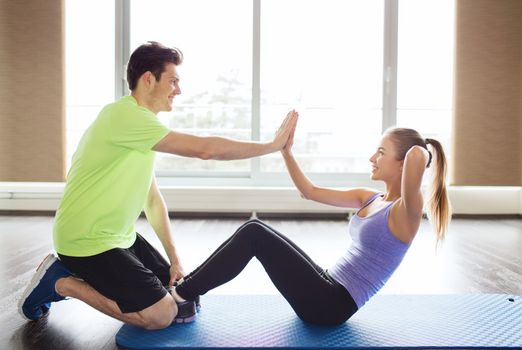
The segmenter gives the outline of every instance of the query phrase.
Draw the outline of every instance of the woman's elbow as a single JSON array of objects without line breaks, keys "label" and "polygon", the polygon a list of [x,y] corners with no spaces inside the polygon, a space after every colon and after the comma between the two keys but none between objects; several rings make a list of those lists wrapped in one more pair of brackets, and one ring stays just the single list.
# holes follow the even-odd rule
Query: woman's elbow
[{"label": "woman's elbow", "polygon": [[406,159],[413,161],[422,161],[427,160],[427,156],[428,156],[427,150],[417,145],[410,148],[406,155]]},{"label": "woman's elbow", "polygon": [[305,189],[307,190],[300,191],[300,195],[303,199],[308,200],[314,200],[314,190],[312,189]]},{"label": "woman's elbow", "polygon": [[426,150],[420,146],[416,145],[414,146],[412,146],[407,153],[407,156],[414,157],[419,157],[423,155]]}]

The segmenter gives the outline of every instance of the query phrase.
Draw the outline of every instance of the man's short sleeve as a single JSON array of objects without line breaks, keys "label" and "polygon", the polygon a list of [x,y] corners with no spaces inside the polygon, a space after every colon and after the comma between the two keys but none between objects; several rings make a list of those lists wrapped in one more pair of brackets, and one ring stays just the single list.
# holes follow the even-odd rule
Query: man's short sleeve
[{"label": "man's short sleeve", "polygon": [[170,129],[163,125],[153,113],[141,107],[134,107],[130,108],[123,108],[116,111],[110,117],[110,138],[111,142],[119,146],[134,149],[143,152],[149,151],[162,139],[167,135]]}]

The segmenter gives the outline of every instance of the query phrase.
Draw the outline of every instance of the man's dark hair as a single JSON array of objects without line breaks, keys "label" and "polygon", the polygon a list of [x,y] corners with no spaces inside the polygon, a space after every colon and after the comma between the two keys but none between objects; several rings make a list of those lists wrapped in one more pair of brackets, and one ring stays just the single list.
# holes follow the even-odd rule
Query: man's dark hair
[{"label": "man's dark hair", "polygon": [[162,72],[165,72],[165,63],[172,63],[179,66],[183,60],[183,54],[179,49],[167,47],[155,41],[148,41],[147,43],[140,46],[134,51],[130,57],[127,68],[127,80],[130,91],[136,88],[139,79],[143,73],[150,71],[159,82]]}]

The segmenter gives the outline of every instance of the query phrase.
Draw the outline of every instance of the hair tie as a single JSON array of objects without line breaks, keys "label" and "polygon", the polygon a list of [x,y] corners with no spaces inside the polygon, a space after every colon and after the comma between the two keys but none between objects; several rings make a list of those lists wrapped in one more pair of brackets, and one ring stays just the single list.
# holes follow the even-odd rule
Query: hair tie
[{"label": "hair tie", "polygon": [[426,168],[429,168],[432,161],[432,155],[431,151],[428,150],[429,158]]}]

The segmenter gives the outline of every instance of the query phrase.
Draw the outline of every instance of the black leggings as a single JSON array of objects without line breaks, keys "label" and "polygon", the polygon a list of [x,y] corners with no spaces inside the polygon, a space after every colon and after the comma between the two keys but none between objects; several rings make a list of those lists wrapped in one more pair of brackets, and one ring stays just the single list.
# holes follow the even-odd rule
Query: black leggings
[{"label": "black leggings", "polygon": [[357,307],[354,301],[346,289],[332,278],[328,273],[317,265],[298,247],[286,237],[259,220],[251,220],[244,224],[227,240],[200,266],[184,278],[184,282],[175,289],[182,298],[193,301],[197,295],[202,295],[210,290],[231,280],[239,274],[254,256],[261,262],[272,282],[302,320],[312,323],[326,325],[333,325],[343,323],[357,311]]}]

